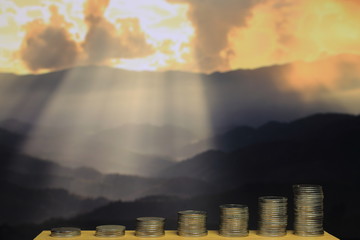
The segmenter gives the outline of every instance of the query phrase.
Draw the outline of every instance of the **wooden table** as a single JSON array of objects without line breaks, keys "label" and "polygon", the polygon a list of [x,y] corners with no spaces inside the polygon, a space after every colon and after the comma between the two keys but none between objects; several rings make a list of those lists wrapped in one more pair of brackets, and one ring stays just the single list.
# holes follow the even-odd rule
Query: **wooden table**
[{"label": "wooden table", "polygon": [[95,231],[82,231],[80,236],[76,237],[66,238],[50,237],[50,231],[44,231],[33,240],[55,240],[59,239],[90,240],[100,240],[105,239],[110,240],[128,240],[151,239],[155,240],[159,239],[164,240],[177,240],[188,239],[211,240],[228,240],[232,239],[247,240],[300,240],[337,240],[339,239],[325,232],[324,236],[312,237],[304,237],[293,235],[292,231],[288,231],[287,235],[283,237],[267,237],[256,235],[256,231],[251,230],[248,237],[224,237],[219,235],[217,230],[209,230],[207,236],[201,237],[182,237],[178,235],[175,230],[169,230],[165,231],[165,236],[157,238],[149,237],[145,238],[141,238],[134,235],[134,231],[128,230],[125,232],[125,236],[120,237],[106,238],[102,238],[94,236]]}]

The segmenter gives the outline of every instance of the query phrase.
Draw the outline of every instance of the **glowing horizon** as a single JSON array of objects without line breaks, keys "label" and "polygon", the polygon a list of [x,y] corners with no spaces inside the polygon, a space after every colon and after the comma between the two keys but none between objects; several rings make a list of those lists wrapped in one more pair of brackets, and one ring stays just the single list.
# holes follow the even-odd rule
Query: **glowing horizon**
[{"label": "glowing horizon", "polygon": [[214,1],[174,0],[138,1],[92,0],[75,1],[63,0],[50,0],[43,3],[35,0],[25,1],[17,1],[3,0],[0,9],[0,33],[2,37],[0,41],[0,72],[10,72],[19,74],[48,72],[65,68],[90,64],[103,65],[130,70],[140,71],[147,70],[153,71],[176,70],[208,73],[218,71],[227,71],[237,69],[252,69],[266,66],[289,63],[296,61],[316,61],[325,57],[346,54],[360,55],[360,47],[357,43],[360,38],[359,17],[356,13],[360,6],[356,1],[322,0],[316,1],[270,0],[240,1],[228,0],[224,2]]}]

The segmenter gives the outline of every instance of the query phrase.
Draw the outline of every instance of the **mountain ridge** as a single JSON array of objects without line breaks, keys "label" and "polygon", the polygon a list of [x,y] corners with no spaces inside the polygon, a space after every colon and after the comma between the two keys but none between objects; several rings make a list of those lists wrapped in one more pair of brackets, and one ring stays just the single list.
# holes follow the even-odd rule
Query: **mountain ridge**
[{"label": "mountain ridge", "polygon": [[33,75],[33,76],[40,75],[45,75],[49,73],[63,72],[67,72],[78,68],[82,68],[86,69],[93,68],[116,69],[125,72],[150,73],[174,73],[172,72],[179,73],[201,74],[206,75],[216,75],[226,73],[230,73],[238,71],[251,71],[259,69],[265,69],[275,67],[280,67],[298,63],[305,64],[311,64],[328,60],[332,60],[342,58],[359,58],[360,61],[360,55],[343,53],[343,54],[330,55],[322,57],[318,59],[309,61],[299,60],[291,62],[283,63],[279,63],[268,65],[252,68],[241,68],[233,69],[225,71],[215,71],[208,73],[204,73],[188,71],[180,70],[169,70],[157,71],[143,70],[139,71],[122,68],[118,68],[110,66],[104,65],[84,65],[71,67],[37,74],[35,73],[31,73],[19,74],[8,72],[0,72],[0,75],[16,76],[20,76]]},{"label": "mountain ridge", "polygon": [[202,149],[206,150],[206,148],[215,149],[227,152],[258,142],[277,140],[285,140],[294,137],[301,138],[301,135],[311,134],[314,135],[322,128],[326,127],[332,124],[341,123],[341,121],[354,120],[359,117],[359,115],[339,113],[318,113],[287,122],[270,121],[258,127],[244,126],[237,126],[221,134],[208,139],[205,139],[192,145],[185,146],[184,151],[188,151],[188,155],[192,155],[192,153],[197,152],[193,149]]}]

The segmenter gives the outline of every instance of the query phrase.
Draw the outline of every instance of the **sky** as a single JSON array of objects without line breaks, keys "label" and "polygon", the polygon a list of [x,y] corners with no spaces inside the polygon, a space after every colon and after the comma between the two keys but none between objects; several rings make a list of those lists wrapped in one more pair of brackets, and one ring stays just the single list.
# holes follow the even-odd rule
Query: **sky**
[{"label": "sky", "polygon": [[83,0],[76,1],[66,0],[0,0],[0,72],[10,72],[22,74],[47,72],[82,65],[104,65],[138,71],[148,70],[155,71],[175,70],[210,73],[216,71],[227,71],[237,69],[250,69],[273,65],[302,61],[308,62],[320,60],[329,57],[347,54],[356,55],[360,54],[360,14],[360,0],[227,0],[223,1],[215,0]]},{"label": "sky", "polygon": [[[192,131],[196,140],[208,137],[237,125],[258,126],[271,120],[286,121],[319,112],[337,112],[360,114],[360,4],[359,0],[131,0],[0,0],[0,71],[18,74],[40,74],[71,68],[72,70],[48,75],[42,75],[35,78],[24,76],[0,75],[0,119],[13,119],[32,124],[30,135],[37,136],[48,130],[44,126],[91,126],[101,130],[115,128],[121,125],[131,124],[164,126],[169,125]],[[77,137],[78,133],[70,130],[54,146],[58,152],[44,158],[48,159],[69,154],[74,160],[86,155],[86,141]],[[21,146],[31,155],[44,157],[48,150],[43,145],[42,138],[37,142],[30,138]],[[107,68],[74,68],[89,65],[99,65],[131,70],[137,72],[111,71]],[[183,73],[188,72],[210,74],[216,72],[228,72],[239,69],[256,69],[249,71],[209,75]],[[141,141],[144,133],[131,134],[131,141]]]}]

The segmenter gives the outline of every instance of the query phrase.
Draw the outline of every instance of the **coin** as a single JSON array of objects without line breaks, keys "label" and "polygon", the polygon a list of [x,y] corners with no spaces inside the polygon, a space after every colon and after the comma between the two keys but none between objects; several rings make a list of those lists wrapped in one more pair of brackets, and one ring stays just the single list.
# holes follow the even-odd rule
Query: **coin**
[{"label": "coin", "polygon": [[164,227],[165,222],[165,218],[159,217],[140,217],[136,219],[137,221],[135,235],[139,237],[159,237],[164,235],[165,234]]},{"label": "coin", "polygon": [[53,237],[63,237],[61,238],[73,237],[80,236],[81,234],[81,230],[80,228],[68,227],[59,227],[57,228],[53,228],[52,227],[50,236]]},{"label": "coin", "polygon": [[178,235],[183,236],[190,237],[194,237],[207,236],[206,221],[207,216],[205,211],[187,210],[183,211],[179,211],[178,214]]},{"label": "coin", "polygon": [[264,236],[286,236],[287,218],[287,198],[280,196],[264,196],[259,198],[259,214],[258,229],[257,234]]},{"label": "coin", "polygon": [[248,208],[246,205],[236,204],[225,204],[220,206],[220,227],[219,231],[220,235],[227,237],[243,237],[248,235],[248,225],[249,213]]},{"label": "coin", "polygon": [[117,237],[124,236],[125,234],[125,226],[119,225],[101,225],[96,227],[96,231],[95,236],[100,237]]},{"label": "coin", "polygon": [[323,225],[323,193],[322,186],[318,185],[306,184],[301,184],[297,185],[293,185],[294,199],[294,234],[301,236],[320,236],[324,234]]}]

